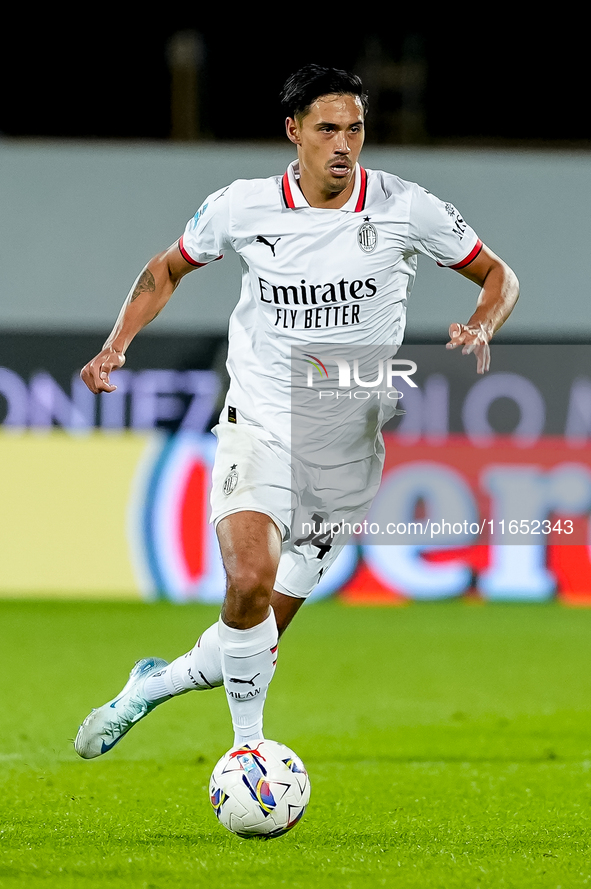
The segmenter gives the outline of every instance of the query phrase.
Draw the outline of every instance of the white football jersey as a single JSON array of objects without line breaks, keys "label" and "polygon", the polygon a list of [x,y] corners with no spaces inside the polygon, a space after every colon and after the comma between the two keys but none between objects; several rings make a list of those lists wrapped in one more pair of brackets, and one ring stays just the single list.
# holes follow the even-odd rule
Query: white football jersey
[{"label": "white football jersey", "polygon": [[[441,201],[420,186],[383,171],[366,170],[357,164],[353,194],[341,209],[320,209],[309,206],[298,184],[297,161],[282,175],[260,180],[238,180],[208,197],[188,225],[178,245],[185,259],[197,267],[220,258],[229,247],[242,258],[241,297],[230,319],[228,365],[231,382],[227,400],[247,422],[258,424],[289,447],[291,411],[291,348],[295,346],[402,344],[407,304],[415,278],[418,253],[427,255],[443,266],[460,269],[475,258],[483,245],[452,204]],[[370,440],[358,453],[361,458],[374,449]]]}]

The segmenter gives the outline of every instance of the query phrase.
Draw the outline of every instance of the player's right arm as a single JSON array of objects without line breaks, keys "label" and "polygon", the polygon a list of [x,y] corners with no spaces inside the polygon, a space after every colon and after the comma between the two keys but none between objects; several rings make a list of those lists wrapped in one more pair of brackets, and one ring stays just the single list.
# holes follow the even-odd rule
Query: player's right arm
[{"label": "player's right arm", "polygon": [[81,378],[93,393],[114,391],[117,387],[110,382],[111,372],[122,367],[125,362],[125,354],[129,345],[138,332],[155,318],[166,304],[183,277],[199,265],[188,262],[180,252],[179,242],[175,242],[171,247],[151,259],[136,280],[122,307],[115,324],[101,351],[83,368],[80,374]]}]

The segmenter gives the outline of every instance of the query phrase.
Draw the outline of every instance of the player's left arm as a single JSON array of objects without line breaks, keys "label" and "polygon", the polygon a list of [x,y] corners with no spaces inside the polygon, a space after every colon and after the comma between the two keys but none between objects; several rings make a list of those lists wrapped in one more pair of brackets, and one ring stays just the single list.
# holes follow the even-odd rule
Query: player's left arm
[{"label": "player's left arm", "polygon": [[466,324],[455,322],[449,326],[450,341],[446,344],[449,350],[461,346],[463,355],[474,353],[477,359],[477,373],[485,373],[490,368],[490,350],[489,343],[492,337],[509,316],[519,296],[519,283],[515,274],[509,266],[488,248],[484,244],[477,257],[465,267],[456,270],[461,274],[481,287],[476,309]]}]

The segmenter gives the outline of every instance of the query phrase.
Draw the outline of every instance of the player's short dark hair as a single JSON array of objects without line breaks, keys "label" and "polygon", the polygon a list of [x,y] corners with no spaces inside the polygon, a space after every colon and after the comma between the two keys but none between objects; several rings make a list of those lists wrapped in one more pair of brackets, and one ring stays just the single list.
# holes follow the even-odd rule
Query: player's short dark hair
[{"label": "player's short dark hair", "polygon": [[365,116],[368,109],[368,96],[363,90],[361,79],[356,75],[340,69],[309,64],[301,68],[287,79],[280,95],[281,104],[286,115],[292,119],[305,117],[314,101],[320,97],[331,94],[340,95],[352,95],[360,98]]}]

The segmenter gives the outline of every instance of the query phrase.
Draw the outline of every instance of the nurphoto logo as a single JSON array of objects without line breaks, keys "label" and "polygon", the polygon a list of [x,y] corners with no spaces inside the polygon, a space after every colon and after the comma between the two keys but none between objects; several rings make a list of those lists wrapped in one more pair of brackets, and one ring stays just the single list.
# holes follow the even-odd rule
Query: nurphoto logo
[{"label": "nurphoto logo", "polygon": [[[390,398],[400,398],[403,394],[396,389],[393,380],[402,378],[410,388],[418,388],[411,376],[417,371],[417,363],[408,359],[378,359],[372,368],[367,367],[368,361],[363,362],[361,369],[359,359],[355,358],[351,361],[340,356],[313,355],[304,352],[304,358],[308,364],[307,373],[307,388],[314,388],[317,381],[330,380],[334,375],[337,388],[349,390],[354,386],[359,387],[359,391],[354,393],[354,397],[368,398],[372,394],[385,395]],[[319,398],[335,396],[334,392],[322,388],[319,392]],[[332,375],[326,366],[332,361],[337,368],[331,367]],[[375,390],[374,394],[367,390]],[[337,398],[341,393],[336,393]]]}]

